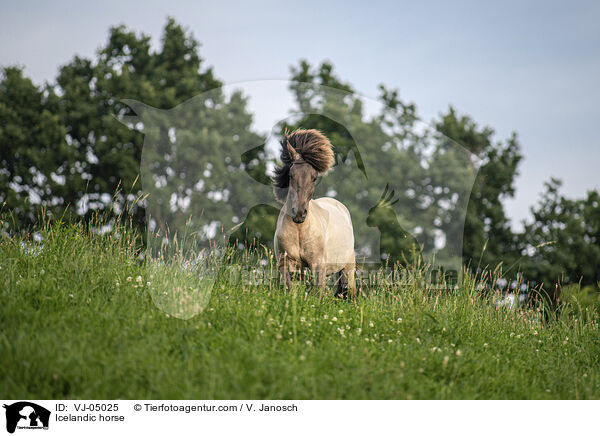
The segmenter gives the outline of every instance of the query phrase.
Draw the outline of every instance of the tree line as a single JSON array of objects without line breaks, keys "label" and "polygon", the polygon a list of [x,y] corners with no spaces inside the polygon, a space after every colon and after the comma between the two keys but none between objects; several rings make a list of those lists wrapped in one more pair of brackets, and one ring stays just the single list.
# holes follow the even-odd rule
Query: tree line
[{"label": "tree line", "polygon": [[[169,157],[169,163],[153,169],[154,175],[176,186],[179,197],[157,185],[155,196],[171,205],[168,213],[177,214],[190,208],[215,211],[236,229],[231,239],[244,248],[254,241],[269,246],[279,210],[271,204],[247,210],[235,201],[251,194],[242,178],[230,176],[244,172],[266,187],[269,183],[269,164],[279,159],[265,146],[265,135],[254,131],[247,99],[240,91],[227,94],[220,89],[223,84],[200,56],[200,42],[171,18],[166,22],[158,51],[151,48],[150,37],[119,26],[110,29],[108,39],[93,59],[75,57],[61,68],[55,80],[38,87],[16,66],[3,67],[0,82],[0,212],[12,218],[3,221],[5,233],[37,224],[41,210],[53,218],[89,219],[97,212],[116,220],[126,208],[141,231],[147,224],[143,202],[137,201],[143,190],[139,180],[144,135],[170,136],[168,126],[153,132],[131,129],[118,118],[139,115],[123,98],[135,100],[165,111],[202,94],[191,113],[213,126],[209,133],[191,121],[177,131],[177,141],[202,141],[219,144],[198,156],[179,156],[173,147],[155,159]],[[523,156],[517,134],[500,141],[491,128],[481,126],[451,106],[423,128],[415,104],[402,100],[398,91],[380,85],[377,111],[370,114],[350,84],[338,76],[329,62],[314,66],[302,60],[291,68],[290,85],[297,115],[277,125],[281,132],[298,127],[319,129],[330,138],[339,157],[336,166],[317,191],[321,195],[334,194],[343,200],[357,224],[357,245],[368,254],[375,250],[369,227],[378,229],[381,260],[390,261],[406,259],[408,247],[400,229],[416,236],[417,241],[434,250],[440,235],[459,235],[463,263],[473,270],[488,268],[501,271],[509,278],[520,276],[527,282],[550,290],[558,283],[598,287],[600,276],[600,201],[598,191],[590,191],[581,199],[569,199],[560,194],[560,180],[550,178],[538,203],[531,207],[531,222],[517,233],[512,227],[502,202],[515,195],[515,181]],[[447,206],[457,202],[454,194],[467,186],[470,190],[462,206]],[[191,160],[196,167],[209,169],[201,175],[187,171]],[[236,155],[240,144],[252,144],[242,156]],[[227,180],[227,186],[213,186],[215,180]],[[220,192],[228,195],[206,196],[206,192]],[[187,163],[177,168],[176,157]],[[452,255],[440,249],[437,256]]]}]

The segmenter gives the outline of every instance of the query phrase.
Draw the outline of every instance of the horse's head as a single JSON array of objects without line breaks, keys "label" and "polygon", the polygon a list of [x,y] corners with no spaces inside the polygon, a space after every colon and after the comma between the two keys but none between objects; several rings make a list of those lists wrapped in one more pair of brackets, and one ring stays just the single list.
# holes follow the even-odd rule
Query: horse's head
[{"label": "horse's head", "polygon": [[326,173],[334,163],[334,157],[332,146],[327,138],[317,130],[312,129],[308,130],[299,129],[291,133],[285,133],[281,140],[281,158],[283,165],[275,169],[274,184],[274,191],[277,199],[287,204],[288,212],[296,223],[303,223],[307,216],[309,203],[314,193],[316,180],[318,176]]},{"label": "horse's head", "polygon": [[292,157],[292,162],[289,173],[289,183],[288,200],[293,221],[297,223],[301,223],[305,221],[308,211],[308,205],[314,193],[318,172],[295,151],[292,146],[288,144],[288,151]]},{"label": "horse's head", "polygon": [[369,211],[366,222],[369,227],[376,227],[382,223],[390,220],[391,219],[396,220],[396,216],[391,206],[399,201],[397,200],[399,199],[393,200],[394,194],[394,190],[388,191],[388,186],[387,184],[378,202]]}]

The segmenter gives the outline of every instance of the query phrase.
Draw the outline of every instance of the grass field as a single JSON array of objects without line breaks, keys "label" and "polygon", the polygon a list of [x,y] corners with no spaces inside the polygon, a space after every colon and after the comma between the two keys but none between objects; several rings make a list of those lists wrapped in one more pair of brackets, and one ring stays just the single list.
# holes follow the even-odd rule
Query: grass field
[{"label": "grass field", "polygon": [[[201,314],[185,321],[161,311],[152,300],[153,285],[128,232],[92,235],[81,225],[41,228],[41,244],[30,237],[18,239],[0,235],[0,396],[7,398],[74,398],[97,399],[132,398],[241,399],[600,399],[600,333],[597,315],[559,317],[546,323],[535,310],[506,311],[495,307],[494,296],[483,298],[474,291],[475,281],[468,278],[459,290],[435,292],[421,285],[383,284],[353,303],[331,297],[319,299],[313,291],[300,285],[287,295],[275,282],[253,286],[221,277],[206,302],[193,298],[185,304],[207,305]],[[183,286],[195,277],[173,276],[173,287]]]}]

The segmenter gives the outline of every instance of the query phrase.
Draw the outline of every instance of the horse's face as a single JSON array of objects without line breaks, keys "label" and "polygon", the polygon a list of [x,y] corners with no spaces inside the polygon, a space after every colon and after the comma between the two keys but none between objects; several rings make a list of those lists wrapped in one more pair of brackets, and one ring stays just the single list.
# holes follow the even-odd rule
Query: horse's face
[{"label": "horse's face", "polygon": [[290,201],[292,220],[297,223],[301,223],[305,221],[307,215],[309,202],[314,194],[315,184],[318,174],[316,170],[309,164],[305,163],[294,163],[290,169],[290,175],[288,199]]}]

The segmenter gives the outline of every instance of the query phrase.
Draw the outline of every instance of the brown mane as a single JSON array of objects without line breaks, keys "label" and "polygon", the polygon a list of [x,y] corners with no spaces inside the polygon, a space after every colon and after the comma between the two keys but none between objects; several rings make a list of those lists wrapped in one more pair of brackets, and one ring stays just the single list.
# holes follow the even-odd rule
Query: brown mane
[{"label": "brown mane", "polygon": [[275,169],[275,174],[273,178],[274,190],[275,196],[278,201],[284,202],[287,195],[287,189],[289,185],[289,173],[292,162],[290,155],[287,148],[288,143],[298,152],[302,160],[311,165],[319,174],[324,174],[330,169],[334,162],[334,155],[330,141],[322,133],[314,129],[305,130],[301,128],[290,133],[286,131],[280,140],[281,150],[280,158],[283,164]]}]

